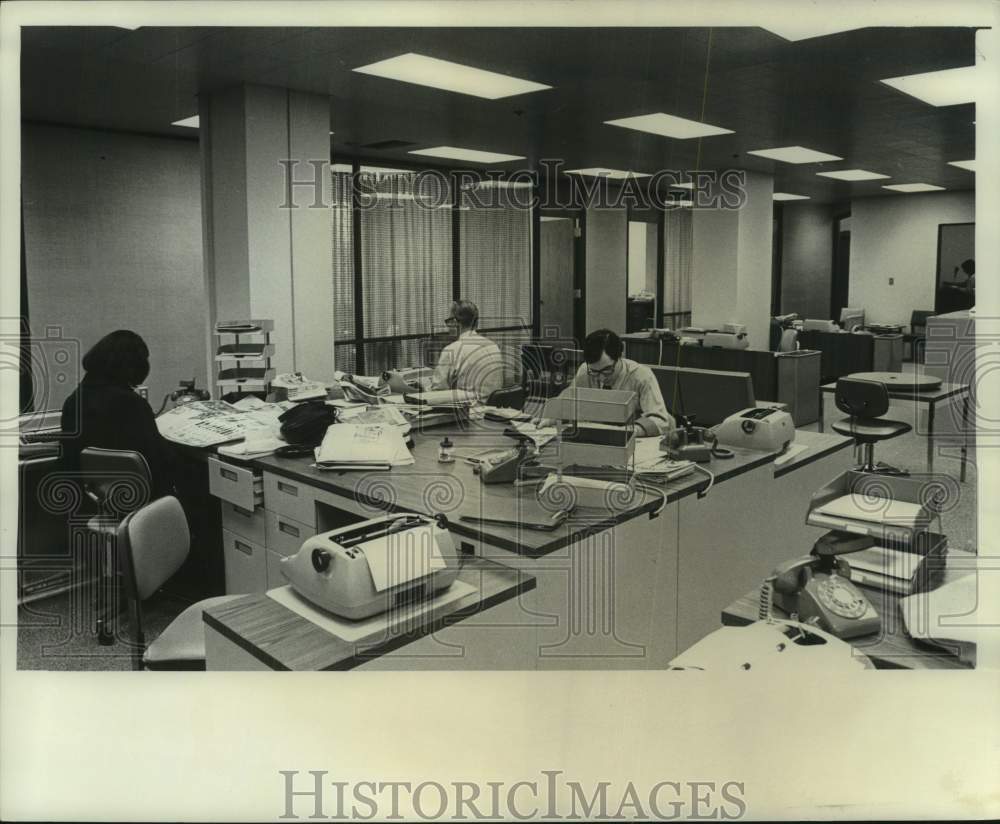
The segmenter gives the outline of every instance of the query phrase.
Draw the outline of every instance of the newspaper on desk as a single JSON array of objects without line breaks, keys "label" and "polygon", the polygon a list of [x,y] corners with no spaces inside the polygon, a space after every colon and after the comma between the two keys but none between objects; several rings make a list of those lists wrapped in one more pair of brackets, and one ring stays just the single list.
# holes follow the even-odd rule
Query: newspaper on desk
[{"label": "newspaper on desk", "polygon": [[407,447],[400,429],[394,426],[341,423],[329,427],[321,445],[314,450],[316,468],[333,470],[387,468],[414,464],[414,458]]},{"label": "newspaper on desk", "polygon": [[163,437],[168,440],[193,447],[208,447],[243,440],[249,432],[266,431],[276,436],[279,426],[278,417],[294,404],[289,402],[267,403],[257,398],[247,397],[234,404],[221,401],[194,401],[181,405],[162,414],[156,419],[157,427]]},{"label": "newspaper on desk", "polygon": [[694,470],[694,462],[684,460],[671,460],[666,453],[660,449],[660,437],[643,437],[636,439],[634,454],[634,470],[637,476],[643,479],[663,483],[688,474]]}]

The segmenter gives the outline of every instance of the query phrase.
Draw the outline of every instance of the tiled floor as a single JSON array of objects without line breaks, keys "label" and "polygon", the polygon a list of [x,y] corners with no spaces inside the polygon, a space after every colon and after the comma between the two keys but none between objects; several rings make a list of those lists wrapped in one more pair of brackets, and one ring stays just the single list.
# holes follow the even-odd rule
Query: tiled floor
[{"label": "tiled floor", "polygon": [[[90,614],[86,595],[61,595],[21,607],[19,611],[18,644],[18,666],[22,669],[67,670],[127,670],[131,666],[124,624],[121,630],[122,638],[114,647],[101,647],[92,632],[84,627],[76,628],[77,616]],[[936,447],[935,473],[947,476],[951,496],[942,518],[942,528],[952,548],[974,550],[977,543],[977,477],[974,446],[969,448],[967,476],[965,483],[959,482],[959,458],[954,439],[946,439]],[[926,473],[926,439],[922,432],[924,428],[912,403],[894,403],[888,417],[910,423],[915,429],[906,435],[876,445],[876,455],[879,460],[917,474]],[[153,638],[188,604],[183,598],[160,593],[145,606],[146,637]],[[843,416],[835,407],[831,396],[825,396],[825,418],[827,425]],[[949,430],[952,412],[940,406],[937,415],[939,433]],[[926,414],[924,406],[918,411],[921,417]],[[816,430],[816,424],[802,428]]]}]

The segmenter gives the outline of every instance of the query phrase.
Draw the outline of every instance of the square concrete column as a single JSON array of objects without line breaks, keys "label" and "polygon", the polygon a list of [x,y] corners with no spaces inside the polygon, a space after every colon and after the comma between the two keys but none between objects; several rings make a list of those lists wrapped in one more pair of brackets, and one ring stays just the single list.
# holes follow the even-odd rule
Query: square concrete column
[{"label": "square concrete column", "polygon": [[[331,379],[334,369],[333,291],[329,159],[329,98],[275,87],[241,86],[202,96],[200,107],[206,292],[208,296],[209,336],[216,319],[269,318],[275,321],[273,366],[280,372],[299,371],[314,379]],[[214,352],[214,342],[210,339],[208,352]]]}]

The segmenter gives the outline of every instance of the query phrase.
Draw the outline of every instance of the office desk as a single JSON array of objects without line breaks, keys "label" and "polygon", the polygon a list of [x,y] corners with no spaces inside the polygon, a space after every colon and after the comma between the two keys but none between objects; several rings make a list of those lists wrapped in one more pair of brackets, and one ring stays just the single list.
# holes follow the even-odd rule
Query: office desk
[{"label": "office desk", "polygon": [[[254,594],[207,610],[204,614],[208,668],[214,670],[341,670],[350,669],[463,620],[534,588],[534,577],[479,558],[467,558],[457,579],[477,589],[457,601],[417,614],[397,614],[375,641],[353,642],[339,638],[264,594]],[[444,654],[461,657],[463,650],[442,646]]]},{"label": "office desk", "polygon": [[[310,466],[308,459],[263,458],[243,465],[225,463],[228,473],[259,473],[263,489],[263,505],[237,514],[228,502],[222,503],[229,592],[259,592],[284,584],[277,570],[281,556],[291,554],[311,535],[390,510],[446,515],[461,552],[529,575],[536,585],[469,617],[358,664],[364,669],[610,669],[663,668],[679,650],[716,627],[719,608],[793,552],[806,551],[816,538],[803,526],[780,529],[784,540],[775,541],[775,524],[803,523],[811,490],[844,468],[851,439],[824,434],[776,478],[773,453],[738,450],[733,460],[713,460],[714,488],[702,499],[698,494],[709,484],[705,475],[693,474],[653,489],[641,488],[615,512],[579,508],[554,532],[529,531],[517,525],[549,514],[536,498],[534,488],[482,484],[464,460],[442,465],[436,460],[441,431],[413,435],[415,464],[385,472],[325,472]],[[472,432],[450,434],[457,456],[513,444],[498,425],[484,424]],[[463,514],[509,520],[510,525],[484,525],[459,520]],[[462,655],[442,655],[442,649],[462,649]]]},{"label": "office desk", "polygon": [[[928,405],[927,426],[927,467],[929,472],[933,472],[934,460],[934,440],[935,410],[938,403],[962,397],[962,438],[960,448],[960,481],[965,482],[968,445],[968,422],[969,388],[968,384],[942,383],[937,389],[925,390],[905,389],[893,385],[893,380],[902,377],[896,373],[884,373],[886,386],[890,400],[912,400],[917,405]],[[823,403],[822,398],[823,394],[835,394],[837,384],[833,382],[820,386],[820,408],[819,429],[821,433],[824,428]],[[883,373],[859,373],[857,377],[878,380],[876,376]]]},{"label": "office desk", "polygon": [[[881,633],[848,640],[851,646],[868,656],[878,668],[893,669],[947,670],[972,668],[959,662],[958,658],[950,653],[934,646],[913,640],[906,634],[902,617],[898,610],[899,596],[869,587],[860,586],[884,622]],[[727,626],[743,626],[758,620],[759,598],[759,589],[753,589],[729,605],[722,611],[721,622]],[[947,583],[959,576],[960,572],[946,570],[943,583]],[[775,617],[788,617],[781,609],[774,607]]]}]

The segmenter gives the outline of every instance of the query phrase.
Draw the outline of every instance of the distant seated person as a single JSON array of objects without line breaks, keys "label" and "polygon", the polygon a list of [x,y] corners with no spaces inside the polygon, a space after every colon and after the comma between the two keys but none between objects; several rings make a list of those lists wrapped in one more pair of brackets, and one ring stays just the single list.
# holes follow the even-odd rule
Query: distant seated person
[{"label": "distant seated person", "polygon": [[639,416],[635,424],[641,436],[658,436],[672,433],[677,425],[667,409],[659,385],[650,368],[622,357],[623,344],[619,336],[611,330],[601,329],[589,334],[584,343],[583,352],[585,363],[578,369],[573,386],[588,388],[601,388],[634,392],[637,398]]},{"label": "distant seated person", "polygon": [[499,348],[495,343],[478,334],[479,313],[476,304],[467,300],[459,300],[452,304],[451,311],[445,322],[456,339],[443,349],[432,379],[432,389],[462,389],[476,392],[481,400],[486,401],[492,393],[503,386],[503,363]]},{"label": "distant seated person", "polygon": [[79,385],[63,403],[60,425],[65,436],[63,452],[67,470],[78,471],[81,450],[90,447],[139,452],[149,465],[151,480],[150,496],[154,498],[171,493],[173,484],[169,447],[157,429],[153,412],[148,402],[133,390],[145,380],[149,372],[149,351],[141,336],[129,330],[118,330],[107,335],[95,344],[83,357],[82,363],[85,374]]}]

